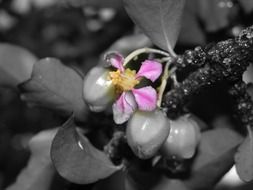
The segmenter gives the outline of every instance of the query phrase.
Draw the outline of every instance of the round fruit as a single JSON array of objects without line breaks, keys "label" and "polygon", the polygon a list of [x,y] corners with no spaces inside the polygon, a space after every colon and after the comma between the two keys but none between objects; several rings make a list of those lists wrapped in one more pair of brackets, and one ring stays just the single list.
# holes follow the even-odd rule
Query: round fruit
[{"label": "round fruit", "polygon": [[163,145],[161,150],[163,155],[166,157],[175,157],[181,159],[186,159],[190,158],[194,155],[195,151],[200,139],[200,130],[198,124],[189,113],[185,115],[180,117],[176,120],[170,122],[170,133],[167,139]]},{"label": "round fruit", "polygon": [[156,111],[149,112],[139,111],[135,112],[128,122],[127,127],[126,133],[127,141],[132,150],[136,155],[137,156],[142,159],[147,159],[155,155],[158,151],[164,142],[167,138],[169,134],[170,128],[170,124],[168,119],[163,112],[159,110],[154,110]]},{"label": "round fruit", "polygon": [[114,88],[111,81],[108,77],[109,75],[109,70],[106,69],[101,67],[93,67],[86,76],[84,80],[84,85],[83,92],[84,98],[86,102],[89,106],[91,110],[97,112],[105,110],[108,105],[113,102],[114,96]]}]

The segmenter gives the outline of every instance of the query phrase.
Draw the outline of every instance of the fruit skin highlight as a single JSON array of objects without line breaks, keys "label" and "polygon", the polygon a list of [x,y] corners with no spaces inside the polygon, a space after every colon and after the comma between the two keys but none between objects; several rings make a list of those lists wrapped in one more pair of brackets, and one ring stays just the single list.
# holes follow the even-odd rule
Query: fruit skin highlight
[{"label": "fruit skin highlight", "polygon": [[89,71],[84,80],[83,94],[85,102],[87,103],[91,111],[98,112],[105,110],[112,103],[115,98],[114,93],[114,86],[108,76],[109,74],[109,70],[105,68],[101,67],[94,67]]},{"label": "fruit skin highlight", "polygon": [[200,140],[201,135],[199,125],[198,123],[191,114],[187,114],[185,115],[180,117],[176,120],[171,120],[170,123],[170,133],[167,139],[163,145],[161,149],[162,154],[165,158],[166,157],[181,159],[188,159],[192,157],[195,153],[198,144]]},{"label": "fruit skin highlight", "polygon": [[166,116],[162,111],[156,109],[155,111],[149,112],[139,111],[135,112],[128,122],[126,132],[127,141],[132,150],[135,154],[137,156],[142,159],[146,159],[150,158],[156,154],[159,150],[167,138],[169,134],[170,130],[170,124],[169,120]]}]

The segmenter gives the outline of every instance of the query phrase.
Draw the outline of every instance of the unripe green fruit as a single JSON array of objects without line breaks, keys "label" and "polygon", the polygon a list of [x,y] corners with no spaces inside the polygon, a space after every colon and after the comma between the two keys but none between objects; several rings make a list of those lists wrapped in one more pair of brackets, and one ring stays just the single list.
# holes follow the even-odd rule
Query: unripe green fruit
[{"label": "unripe green fruit", "polygon": [[146,159],[150,158],[156,154],[164,142],[167,138],[169,134],[170,128],[170,124],[168,119],[163,112],[159,110],[156,110],[151,112],[147,112],[139,111],[135,112],[128,122],[126,132],[127,141],[132,150],[135,154],[137,156],[142,159]]},{"label": "unripe green fruit", "polygon": [[200,131],[198,124],[190,114],[186,114],[186,115],[180,117],[176,120],[170,122],[171,130],[170,128],[170,133],[167,139],[163,145],[161,150],[164,157],[175,157],[181,159],[186,159],[191,158],[194,154],[195,152],[201,136]]},{"label": "unripe green fruit", "polygon": [[101,67],[94,67],[89,71],[84,80],[84,82],[83,95],[86,102],[89,106],[91,110],[97,112],[105,110],[108,105],[111,104],[114,99],[114,87],[108,77],[109,70]]}]

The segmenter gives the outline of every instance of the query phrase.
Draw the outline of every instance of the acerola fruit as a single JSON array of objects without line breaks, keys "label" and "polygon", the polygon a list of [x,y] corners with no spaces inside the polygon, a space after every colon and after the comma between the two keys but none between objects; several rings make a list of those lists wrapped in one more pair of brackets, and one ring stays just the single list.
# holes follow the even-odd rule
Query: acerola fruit
[{"label": "acerola fruit", "polygon": [[139,111],[135,112],[128,122],[126,132],[127,141],[132,150],[135,154],[137,156],[142,159],[146,159],[150,158],[156,154],[164,142],[167,138],[169,134],[170,128],[170,124],[169,120],[163,112],[159,110],[154,110],[156,111],[149,112]]},{"label": "acerola fruit", "polygon": [[170,124],[171,128],[170,129],[170,133],[167,139],[163,145],[161,149],[163,156],[168,157],[175,157],[179,159],[186,159],[191,158],[194,154],[198,144],[200,140],[201,133],[198,124],[190,114],[186,114],[186,115],[180,117],[176,120],[171,120]]},{"label": "acerola fruit", "polygon": [[94,67],[89,71],[84,80],[84,84],[83,93],[84,99],[89,106],[91,110],[97,112],[105,110],[109,104],[113,102],[114,98],[114,87],[111,80],[109,80],[109,70],[101,67]]}]

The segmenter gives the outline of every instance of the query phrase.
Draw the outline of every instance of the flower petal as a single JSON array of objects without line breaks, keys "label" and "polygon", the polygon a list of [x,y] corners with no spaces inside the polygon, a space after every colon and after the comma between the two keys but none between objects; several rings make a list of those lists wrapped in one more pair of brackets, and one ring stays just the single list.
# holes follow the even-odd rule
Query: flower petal
[{"label": "flower petal", "polygon": [[131,116],[134,111],[136,110],[137,106],[135,99],[132,93],[130,92],[123,92],[121,96],[118,99],[113,105],[112,107],[113,111],[113,117],[116,124],[121,124],[128,120]]},{"label": "flower petal", "polygon": [[109,52],[111,53],[107,53],[105,56],[105,60],[111,64],[109,65],[111,65],[116,68],[120,70],[122,73],[124,70],[123,64],[124,60],[124,57],[120,54],[116,52]]},{"label": "flower petal", "polygon": [[144,77],[151,80],[153,82],[161,75],[162,71],[162,67],[161,63],[157,62],[153,60],[145,60],[142,64],[137,74],[137,78],[140,77]]},{"label": "flower petal", "polygon": [[139,111],[140,110],[147,111],[151,111],[155,109],[156,107],[157,98],[157,94],[156,90],[152,87],[151,86],[147,86],[139,89],[133,89],[132,91],[138,106]]}]

